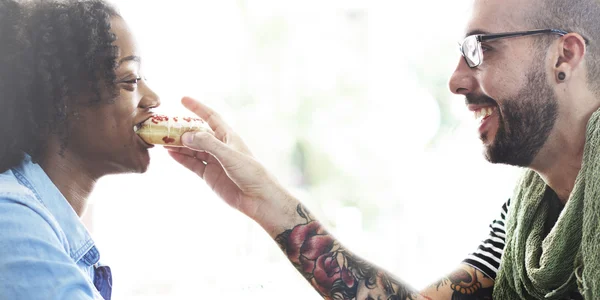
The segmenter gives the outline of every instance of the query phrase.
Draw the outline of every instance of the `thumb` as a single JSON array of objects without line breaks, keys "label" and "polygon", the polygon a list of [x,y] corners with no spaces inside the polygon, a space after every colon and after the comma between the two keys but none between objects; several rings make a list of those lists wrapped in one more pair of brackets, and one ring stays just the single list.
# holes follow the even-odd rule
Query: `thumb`
[{"label": "thumb", "polygon": [[208,152],[216,158],[225,169],[233,166],[239,163],[240,153],[229,147],[214,136],[214,135],[207,132],[187,132],[182,135],[181,140],[184,146],[193,150],[201,152]]}]

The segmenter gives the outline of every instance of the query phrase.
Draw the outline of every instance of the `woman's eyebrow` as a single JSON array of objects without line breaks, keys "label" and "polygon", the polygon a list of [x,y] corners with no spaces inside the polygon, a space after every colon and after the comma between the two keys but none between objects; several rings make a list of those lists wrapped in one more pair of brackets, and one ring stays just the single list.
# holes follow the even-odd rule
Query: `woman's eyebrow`
[{"label": "woman's eyebrow", "polygon": [[119,60],[117,67],[119,66],[123,63],[128,61],[132,61],[140,63],[141,61],[141,57],[133,55],[129,55],[131,56],[127,56]]}]

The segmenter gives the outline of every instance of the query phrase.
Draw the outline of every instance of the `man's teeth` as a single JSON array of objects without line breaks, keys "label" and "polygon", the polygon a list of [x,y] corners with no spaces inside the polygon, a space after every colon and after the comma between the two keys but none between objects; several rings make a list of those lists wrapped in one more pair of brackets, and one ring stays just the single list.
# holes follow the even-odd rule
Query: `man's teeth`
[{"label": "man's teeth", "polygon": [[475,119],[478,119],[490,116],[493,113],[494,109],[495,108],[489,107],[487,108],[482,108],[475,111],[474,110]]},{"label": "man's teeth", "polygon": [[133,128],[134,132],[137,132],[140,127],[137,125],[136,124]]}]

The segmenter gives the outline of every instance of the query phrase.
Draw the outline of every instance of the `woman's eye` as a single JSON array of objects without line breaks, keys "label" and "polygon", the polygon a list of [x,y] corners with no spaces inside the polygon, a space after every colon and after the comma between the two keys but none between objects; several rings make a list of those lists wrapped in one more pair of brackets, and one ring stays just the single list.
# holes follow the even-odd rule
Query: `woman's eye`
[{"label": "woman's eye", "polygon": [[139,81],[143,79],[141,77],[137,77],[137,78],[131,80],[123,81],[123,83],[132,84],[137,84],[138,82]]}]

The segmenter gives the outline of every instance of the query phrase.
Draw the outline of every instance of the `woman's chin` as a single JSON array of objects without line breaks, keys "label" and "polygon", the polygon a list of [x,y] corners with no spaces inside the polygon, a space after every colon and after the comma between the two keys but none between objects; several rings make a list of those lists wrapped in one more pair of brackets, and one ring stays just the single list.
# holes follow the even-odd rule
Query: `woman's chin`
[{"label": "woman's chin", "polygon": [[135,169],[134,173],[144,173],[148,170],[150,163],[150,157],[149,152],[146,148],[141,155],[138,156],[138,162]]}]

